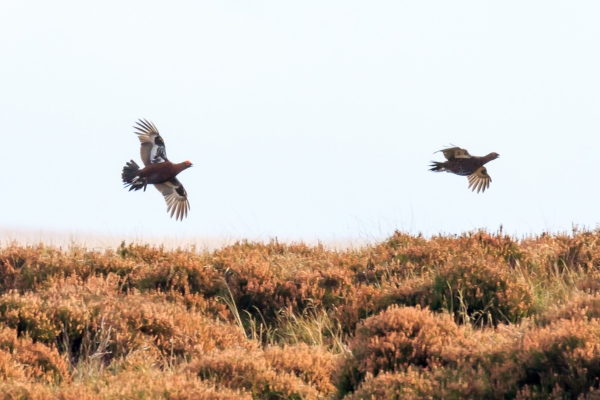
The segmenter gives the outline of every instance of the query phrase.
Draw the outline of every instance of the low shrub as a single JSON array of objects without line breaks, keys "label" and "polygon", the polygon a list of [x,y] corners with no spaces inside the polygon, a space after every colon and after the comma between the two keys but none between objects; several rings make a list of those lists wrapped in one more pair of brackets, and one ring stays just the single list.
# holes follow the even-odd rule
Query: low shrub
[{"label": "low shrub", "polygon": [[187,371],[196,375],[202,379],[215,384],[217,388],[239,389],[251,392],[254,398],[261,399],[317,399],[321,393],[315,387],[309,385],[292,373],[274,370],[261,351],[246,351],[239,349],[229,349],[224,351],[217,351],[209,353],[190,364]]},{"label": "low shrub", "polygon": [[70,381],[70,374],[67,361],[54,349],[49,348],[40,343],[33,343],[31,339],[27,338],[18,338],[15,330],[4,327],[0,327],[0,381],[11,381],[9,380],[32,381],[46,383],[57,384]]},{"label": "low shrub", "polygon": [[447,367],[455,367],[460,363],[468,361],[476,352],[477,344],[467,333],[464,328],[458,326],[449,314],[434,314],[430,310],[410,307],[400,307],[392,306],[387,310],[367,319],[357,327],[355,338],[349,343],[352,357],[348,359],[338,379],[338,387],[342,393],[355,390],[369,373],[376,377],[379,373],[403,371],[412,366],[427,368],[435,366]]},{"label": "low shrub", "polygon": [[536,322],[540,325],[544,326],[562,319],[587,321],[592,319],[596,319],[600,318],[600,295],[596,294],[591,295],[583,293],[579,293],[566,303],[558,306],[554,306],[536,318]]},{"label": "low shrub", "polygon": [[417,399],[447,400],[452,399],[475,399],[492,398],[486,388],[485,377],[480,371],[432,367],[434,368],[425,370],[411,367],[403,371],[397,372],[385,372],[374,377],[370,373],[356,391],[344,397],[344,400]]},{"label": "low shrub", "polygon": [[598,389],[600,384],[600,321],[570,320],[560,319],[546,326],[528,330],[519,338],[495,351],[490,351],[481,358],[480,363],[487,371],[489,383],[498,399],[501,394],[505,398],[513,398],[518,395],[542,399],[561,393],[567,398],[575,399],[593,389]]},{"label": "low shrub", "polygon": [[532,310],[534,297],[529,284],[505,264],[499,263],[490,258],[480,258],[466,257],[457,259],[435,271],[432,288],[432,294],[427,305],[433,310],[448,310],[454,314],[458,321],[484,324],[513,323],[518,322]]},{"label": "low shrub", "polygon": [[483,231],[427,237],[396,232],[383,242],[352,249],[332,250],[320,245],[239,242],[212,252],[125,244],[113,250],[88,250],[82,247],[20,246],[14,243],[0,248],[0,398],[186,398],[327,398],[346,395],[350,398],[485,398],[489,399],[534,398],[591,398],[598,394],[599,366],[597,345],[600,341],[600,229],[554,235],[546,234],[520,239]]},{"label": "low shrub", "polygon": [[265,357],[274,370],[291,374],[300,378],[309,385],[313,386],[320,392],[325,395],[332,395],[335,391],[335,387],[332,382],[331,377],[332,372],[337,365],[337,357],[327,351],[323,347],[315,346],[309,346],[305,344],[300,345],[279,347],[279,346],[270,347],[265,350]]}]

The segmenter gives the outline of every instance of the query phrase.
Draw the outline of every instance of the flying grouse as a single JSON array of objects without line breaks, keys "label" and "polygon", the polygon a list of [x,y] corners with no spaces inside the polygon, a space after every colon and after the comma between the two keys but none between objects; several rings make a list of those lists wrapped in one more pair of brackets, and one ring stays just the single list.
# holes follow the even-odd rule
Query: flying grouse
[{"label": "flying grouse", "polygon": [[140,155],[145,167],[141,169],[133,160],[127,162],[122,171],[122,179],[126,187],[130,186],[130,190],[146,189],[147,184],[152,184],[161,192],[165,199],[168,207],[167,212],[171,211],[171,217],[176,216],[176,220],[181,220],[186,216],[190,207],[185,189],[176,177],[180,172],[192,166],[190,160],[175,164],[167,159],[165,145],[163,140],[154,124],[146,120],[140,119],[134,129],[141,143]]},{"label": "flying grouse", "polygon": [[489,186],[492,180],[483,164],[485,164],[499,157],[499,154],[493,152],[483,157],[471,156],[467,150],[457,147],[452,147],[437,151],[442,153],[448,161],[442,162],[438,162],[432,161],[430,167],[430,171],[437,172],[445,171],[451,173],[463,176],[468,176],[469,185],[468,188],[472,188],[472,192],[477,188],[477,193],[484,192]]}]

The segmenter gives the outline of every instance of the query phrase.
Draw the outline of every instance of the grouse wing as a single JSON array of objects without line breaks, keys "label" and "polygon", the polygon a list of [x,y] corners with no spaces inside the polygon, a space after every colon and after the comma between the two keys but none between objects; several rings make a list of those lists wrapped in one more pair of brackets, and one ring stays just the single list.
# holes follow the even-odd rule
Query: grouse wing
[{"label": "grouse wing", "polygon": [[147,166],[151,164],[168,161],[166,154],[166,150],[164,142],[157,129],[154,124],[144,119],[145,120],[140,119],[134,127],[135,131],[141,143],[140,153],[143,163]]},{"label": "grouse wing", "polygon": [[492,180],[490,176],[489,176],[485,167],[481,166],[481,167],[477,169],[474,173],[468,176],[469,184],[468,188],[472,187],[472,191],[475,191],[476,188],[478,194],[481,190],[482,194],[488,188]]},{"label": "grouse wing", "polygon": [[185,217],[187,217],[187,213],[190,208],[189,202],[187,198],[187,193],[182,184],[179,182],[177,178],[173,178],[172,180],[162,183],[154,185],[163,195],[168,206],[167,212],[171,211],[171,217],[176,214],[176,220],[181,220]]},{"label": "grouse wing", "polygon": [[466,149],[463,149],[459,147],[450,147],[452,148],[447,148],[440,150],[435,153],[442,152],[444,156],[447,160],[451,160],[457,158],[470,158],[472,157]]}]

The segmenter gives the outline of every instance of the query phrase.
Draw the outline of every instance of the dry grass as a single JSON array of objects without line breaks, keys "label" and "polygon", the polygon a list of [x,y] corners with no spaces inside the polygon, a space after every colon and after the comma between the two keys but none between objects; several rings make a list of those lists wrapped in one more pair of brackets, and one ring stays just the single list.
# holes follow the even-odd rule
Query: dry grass
[{"label": "dry grass", "polygon": [[123,244],[114,250],[94,250],[73,246],[65,250],[53,246],[8,244],[0,249],[0,398],[118,399],[123,398],[291,399],[346,398],[350,399],[409,398],[452,399],[595,398],[600,380],[600,231],[574,231],[570,234],[532,237],[519,240],[499,233],[473,232],[458,236],[420,237],[397,232],[385,241],[357,248],[336,250],[320,245],[239,242],[211,251],[197,252],[194,248],[172,249],[147,245]]}]

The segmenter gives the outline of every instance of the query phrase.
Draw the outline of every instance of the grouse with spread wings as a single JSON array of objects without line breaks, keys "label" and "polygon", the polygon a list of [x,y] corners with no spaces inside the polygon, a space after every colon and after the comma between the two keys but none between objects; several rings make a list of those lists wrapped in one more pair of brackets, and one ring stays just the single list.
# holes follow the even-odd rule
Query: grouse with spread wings
[{"label": "grouse with spread wings", "polygon": [[472,191],[483,192],[488,188],[492,180],[484,166],[487,163],[499,157],[499,154],[493,152],[483,157],[473,156],[465,149],[457,147],[450,147],[437,152],[442,152],[447,161],[443,162],[438,162],[432,161],[430,167],[430,171],[437,172],[441,172],[445,171],[451,173],[463,176],[468,176],[469,185],[468,188],[472,188]]},{"label": "grouse with spread wings", "polygon": [[126,187],[130,187],[129,191],[142,189],[145,191],[147,185],[152,184],[162,193],[168,206],[167,211],[171,213],[171,217],[176,216],[176,220],[183,220],[190,208],[186,190],[176,177],[182,171],[193,166],[190,161],[174,164],[168,160],[164,141],[154,124],[146,120],[140,119],[134,129],[141,143],[140,154],[145,167],[141,169],[134,160],[127,162],[122,172],[122,179]]}]

